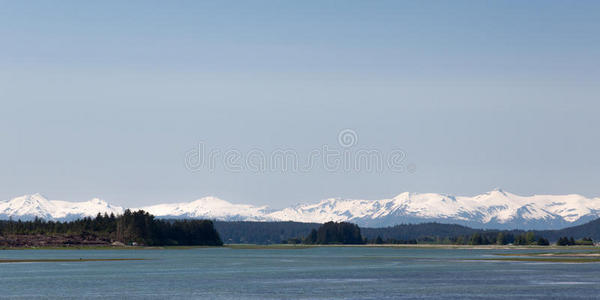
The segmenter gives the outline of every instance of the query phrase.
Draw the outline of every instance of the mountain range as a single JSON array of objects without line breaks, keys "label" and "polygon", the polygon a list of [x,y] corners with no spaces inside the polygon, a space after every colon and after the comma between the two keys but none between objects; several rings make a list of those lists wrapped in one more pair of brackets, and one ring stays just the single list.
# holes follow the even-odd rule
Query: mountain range
[{"label": "mountain range", "polygon": [[[227,221],[288,221],[322,223],[329,221],[346,221],[355,223],[362,227],[382,227],[408,223],[434,222],[460,224],[476,228],[515,229],[556,229],[581,224],[600,217],[600,198],[587,198],[578,194],[562,195],[544,195],[522,196],[507,192],[500,189],[496,189],[487,193],[469,197],[430,193],[403,193],[389,199],[371,200],[330,198],[315,203],[301,204],[275,211],[266,206],[256,206],[244,204],[234,204],[215,197],[206,197],[190,202],[160,204],[132,209],[143,209],[160,218],[192,218],[213,219]],[[89,216],[94,216],[98,213],[121,214],[124,208],[96,198],[88,201],[74,202],[50,200],[39,194],[31,194],[18,197],[0,202],[0,219],[15,219],[29,220],[36,217],[48,220],[66,221]]]}]

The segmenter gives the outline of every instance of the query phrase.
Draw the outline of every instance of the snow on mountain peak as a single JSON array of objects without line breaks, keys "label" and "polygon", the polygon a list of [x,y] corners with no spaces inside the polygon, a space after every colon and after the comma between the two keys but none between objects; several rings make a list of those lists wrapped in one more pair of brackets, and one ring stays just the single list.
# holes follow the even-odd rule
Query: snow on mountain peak
[{"label": "snow on mountain peak", "polygon": [[180,217],[196,218],[219,219],[244,220],[262,221],[266,220],[264,216],[268,212],[268,207],[264,206],[259,207],[245,204],[234,204],[216,197],[204,197],[191,202],[161,204],[143,207],[139,208],[157,216]]},{"label": "snow on mountain peak", "polygon": [[99,198],[94,198],[90,200],[87,202],[93,203],[99,205],[107,205],[109,204],[105,201]]},{"label": "snow on mountain peak", "polygon": [[[587,198],[578,194],[562,195],[544,195],[522,196],[510,193],[500,189],[495,189],[489,192],[474,196],[457,196],[433,193],[414,193],[404,192],[392,198],[375,200],[328,198],[314,203],[300,204],[279,210],[272,210],[265,206],[257,206],[245,204],[235,204],[216,197],[204,197],[190,202],[168,203],[143,207],[131,210],[142,209],[158,217],[171,218],[195,218],[244,221],[289,221],[308,222],[347,221],[370,227],[389,226],[404,223],[436,222],[455,223],[481,228],[507,228],[540,229],[560,228],[571,225],[576,225],[600,217],[600,198]],[[47,199],[39,193],[17,197],[6,201],[0,201],[0,218],[29,219],[36,217],[51,220],[67,220],[104,213],[122,214],[123,208],[97,198],[82,202],[71,202]]]},{"label": "snow on mountain peak", "polygon": [[75,219],[83,217],[94,216],[100,213],[107,213],[122,214],[123,208],[111,205],[104,201],[97,198],[83,202],[72,202],[56,200],[49,200],[37,192],[36,194],[20,196],[7,201],[0,201],[0,218],[6,219],[10,218],[28,220],[36,217],[48,220],[60,220]]},{"label": "snow on mountain peak", "polygon": [[600,198],[589,199],[579,195],[567,195],[561,196],[545,195],[521,196],[507,192],[501,189],[495,189],[489,192],[471,197],[447,195],[432,193],[412,193],[404,192],[391,199],[372,200],[338,199],[327,199],[314,204],[299,205],[274,212],[268,215],[275,219],[308,222],[345,221],[354,222],[362,226],[391,226],[402,223],[436,222],[457,223],[475,227],[492,228],[529,228],[533,229],[552,228],[559,228],[579,223],[600,217]]}]

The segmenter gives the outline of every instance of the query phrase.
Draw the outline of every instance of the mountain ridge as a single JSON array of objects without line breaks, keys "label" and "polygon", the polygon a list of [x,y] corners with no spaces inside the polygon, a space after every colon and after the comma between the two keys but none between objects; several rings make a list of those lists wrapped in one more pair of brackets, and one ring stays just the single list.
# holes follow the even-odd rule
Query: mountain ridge
[{"label": "mountain ridge", "polygon": [[[578,194],[521,196],[499,189],[495,189],[489,192],[473,196],[457,196],[446,194],[404,192],[392,198],[374,200],[330,198],[311,203],[299,204],[278,210],[271,209],[267,206],[257,206],[246,204],[234,204],[216,197],[205,197],[189,202],[166,203],[134,208],[132,210],[142,209],[160,218],[192,218],[213,219],[227,221],[289,221],[313,223],[323,223],[329,221],[343,221],[352,222],[364,227],[383,227],[409,223],[436,222],[458,224],[475,228],[494,229],[531,229],[535,230],[556,229],[578,225],[600,217],[600,198],[587,198]],[[98,213],[121,214],[125,209],[97,198],[88,201],[72,202],[57,200],[49,200],[40,194],[33,194],[16,197],[10,200],[0,201],[0,219],[32,219],[36,217],[51,220],[65,221],[83,217],[94,216]]]}]

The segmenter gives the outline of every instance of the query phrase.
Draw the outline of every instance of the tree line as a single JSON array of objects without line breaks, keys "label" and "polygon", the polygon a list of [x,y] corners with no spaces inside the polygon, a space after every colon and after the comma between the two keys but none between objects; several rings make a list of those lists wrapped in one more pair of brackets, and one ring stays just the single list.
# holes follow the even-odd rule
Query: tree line
[{"label": "tree line", "polygon": [[[449,225],[433,223],[416,225],[412,228],[421,228],[425,227],[444,228],[444,233],[448,234],[447,236],[419,236],[415,238],[404,239],[388,238],[383,238],[380,234],[373,238],[362,237],[361,228],[354,224],[345,222],[338,223],[334,222],[328,222],[315,229],[314,227],[306,236],[294,237],[281,241],[282,243],[297,244],[442,244],[465,245],[526,245],[549,246],[550,241],[535,231],[488,231],[472,229],[458,225]],[[577,240],[572,237],[561,237],[556,244],[560,246],[581,245],[594,245],[593,239],[589,237]],[[463,234],[451,235],[449,234],[461,232],[472,232],[469,234]],[[415,234],[415,231],[409,234]]]},{"label": "tree line", "polygon": [[[373,239],[366,240],[366,243],[373,244],[442,244],[465,245],[526,245],[549,246],[551,242],[546,238],[537,235],[532,231],[516,235],[507,232],[489,233],[482,233],[478,232],[470,235],[462,235],[454,237],[447,237],[443,238],[437,237],[423,237],[416,239],[405,240],[389,239],[383,239],[380,235]],[[556,243],[557,246],[589,245],[590,246],[594,245],[594,241],[589,237],[576,240],[572,237],[560,237]]]},{"label": "tree line", "polygon": [[287,222],[263,222],[241,221],[217,221],[214,221],[215,228],[219,233],[224,243],[235,244],[271,244],[286,243],[290,238],[292,243],[299,243],[302,241],[294,241],[295,238],[308,236],[313,229],[317,229],[323,224],[313,223]]},{"label": "tree line", "polygon": [[141,210],[133,212],[127,209],[123,215],[116,216],[112,214],[98,214],[95,218],[89,217],[67,222],[47,221],[37,218],[32,221],[14,221],[10,220],[0,221],[0,235],[4,236],[9,235],[75,235],[86,236],[91,235],[112,241],[117,241],[126,244],[135,244],[152,246],[173,245],[202,245],[219,246],[223,244],[218,233],[210,220],[159,220],[147,212]]},{"label": "tree line", "polygon": [[446,244],[469,245],[548,245],[553,242],[559,245],[592,245],[598,235],[596,231],[600,228],[600,220],[562,230],[552,231],[489,230],[475,229],[460,225],[436,223],[404,224],[383,228],[360,228],[355,224],[344,222],[340,223],[330,222],[324,224],[291,222],[251,222],[241,221],[237,222],[194,220],[174,220],[156,219],[146,212],[126,210],[124,214],[119,216],[104,214],[99,214],[94,218],[88,217],[68,222],[45,221],[41,219],[30,221],[0,221],[0,235],[71,235],[85,236],[92,235],[108,241],[118,241],[127,244],[136,243],[142,245],[221,245],[223,240],[227,243],[243,243],[266,244],[284,243],[329,244]]},{"label": "tree line", "polygon": [[308,235],[302,239],[302,244],[364,244],[365,242],[360,232],[360,228],[355,224],[344,222],[336,223],[338,222],[329,222],[325,223],[317,229],[312,229]]},{"label": "tree line", "polygon": [[589,245],[594,245],[593,239],[589,237],[578,240],[576,240],[572,237],[569,238],[565,236],[566,237],[560,237],[557,242],[558,247],[559,246],[565,246],[582,245],[591,246]]}]

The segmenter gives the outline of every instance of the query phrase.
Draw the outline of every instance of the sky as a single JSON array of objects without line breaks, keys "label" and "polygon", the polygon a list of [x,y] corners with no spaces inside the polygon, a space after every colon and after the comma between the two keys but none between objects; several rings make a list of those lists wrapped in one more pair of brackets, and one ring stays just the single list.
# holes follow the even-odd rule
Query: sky
[{"label": "sky", "polygon": [[[597,121],[600,111],[600,2],[594,1],[101,1],[0,1],[0,199],[4,200],[25,194],[40,193],[51,199],[85,201],[95,197],[126,207],[194,200],[211,194],[231,202],[270,206],[276,208],[333,197],[371,199],[388,198],[406,191],[474,195],[499,187],[517,194],[578,194],[600,197],[600,132]],[[318,164],[299,170],[250,168],[244,159],[261,152],[267,160],[280,150],[292,151],[302,161],[324,148],[352,155],[361,150],[374,151],[383,158],[402,153],[398,168],[385,167],[375,171],[364,168],[328,168]],[[212,152],[220,154],[213,167],[193,160],[195,154]],[[351,144],[342,144],[341,133],[350,133]]]}]

